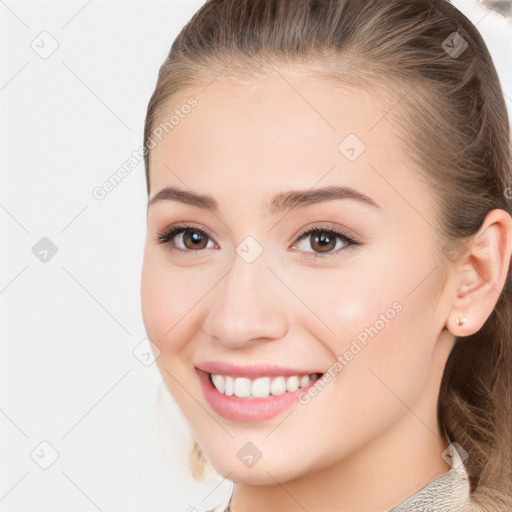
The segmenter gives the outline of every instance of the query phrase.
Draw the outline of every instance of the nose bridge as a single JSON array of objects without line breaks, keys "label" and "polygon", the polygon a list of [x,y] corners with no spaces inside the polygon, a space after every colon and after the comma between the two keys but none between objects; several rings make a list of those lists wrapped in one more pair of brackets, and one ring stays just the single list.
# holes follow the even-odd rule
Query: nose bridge
[{"label": "nose bridge", "polygon": [[233,260],[233,264],[231,268],[215,289],[212,299],[212,305],[203,327],[207,334],[216,338],[225,345],[231,348],[240,348],[255,339],[272,338],[278,339],[284,336],[287,328],[285,314],[278,306],[275,278],[267,267],[264,254],[260,254],[254,261],[241,256],[238,248]]}]

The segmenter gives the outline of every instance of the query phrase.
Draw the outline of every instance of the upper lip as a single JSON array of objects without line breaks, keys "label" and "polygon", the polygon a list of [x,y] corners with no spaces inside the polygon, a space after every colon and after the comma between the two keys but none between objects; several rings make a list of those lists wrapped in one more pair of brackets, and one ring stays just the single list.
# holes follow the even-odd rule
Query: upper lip
[{"label": "upper lip", "polygon": [[208,361],[196,365],[196,368],[206,373],[242,377],[248,377],[281,376],[306,375],[316,373],[324,373],[319,371],[308,369],[301,369],[297,367],[285,367],[269,363],[255,363],[244,365],[240,365],[226,361]]}]

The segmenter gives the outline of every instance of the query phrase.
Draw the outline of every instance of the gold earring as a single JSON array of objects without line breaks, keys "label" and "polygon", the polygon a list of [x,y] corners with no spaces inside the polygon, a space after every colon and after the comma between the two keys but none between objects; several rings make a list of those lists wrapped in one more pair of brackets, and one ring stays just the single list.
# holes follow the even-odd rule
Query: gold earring
[{"label": "gold earring", "polygon": [[458,326],[464,325],[466,322],[466,318],[464,317],[457,317],[456,320]]}]

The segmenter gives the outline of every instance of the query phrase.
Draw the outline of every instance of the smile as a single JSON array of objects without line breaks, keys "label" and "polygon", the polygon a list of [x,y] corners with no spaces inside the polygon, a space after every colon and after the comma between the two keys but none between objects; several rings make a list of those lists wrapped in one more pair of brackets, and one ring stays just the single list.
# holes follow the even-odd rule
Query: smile
[{"label": "smile", "polygon": [[301,388],[306,387],[310,382],[319,379],[322,374],[316,373],[305,375],[300,375],[269,377],[261,377],[254,379],[243,377],[226,376],[218,374],[208,374],[209,381],[218,391],[226,396],[234,396],[240,398],[267,398],[270,396],[280,396],[286,393],[294,392]]},{"label": "smile", "polygon": [[229,363],[203,363],[200,368],[195,368],[205,400],[211,410],[226,419],[238,422],[261,422],[275,417],[294,405],[298,405],[300,394],[305,393],[324,374],[320,372],[308,372],[301,369],[286,368],[269,365],[236,366]]}]

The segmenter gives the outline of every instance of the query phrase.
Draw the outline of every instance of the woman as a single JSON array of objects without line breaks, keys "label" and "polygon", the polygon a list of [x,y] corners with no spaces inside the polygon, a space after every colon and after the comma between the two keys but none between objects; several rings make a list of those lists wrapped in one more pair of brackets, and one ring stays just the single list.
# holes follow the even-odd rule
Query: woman
[{"label": "woman", "polygon": [[148,194],[147,234],[141,284],[142,314],[148,336],[161,352],[157,362],[163,379],[193,430],[199,463],[208,461],[220,475],[236,483],[228,508],[231,512],[273,511],[510,510],[510,321],[512,232],[509,121],[494,64],[478,31],[464,16],[445,0],[209,0],[181,31],[160,71],[145,123],[146,171]]}]

